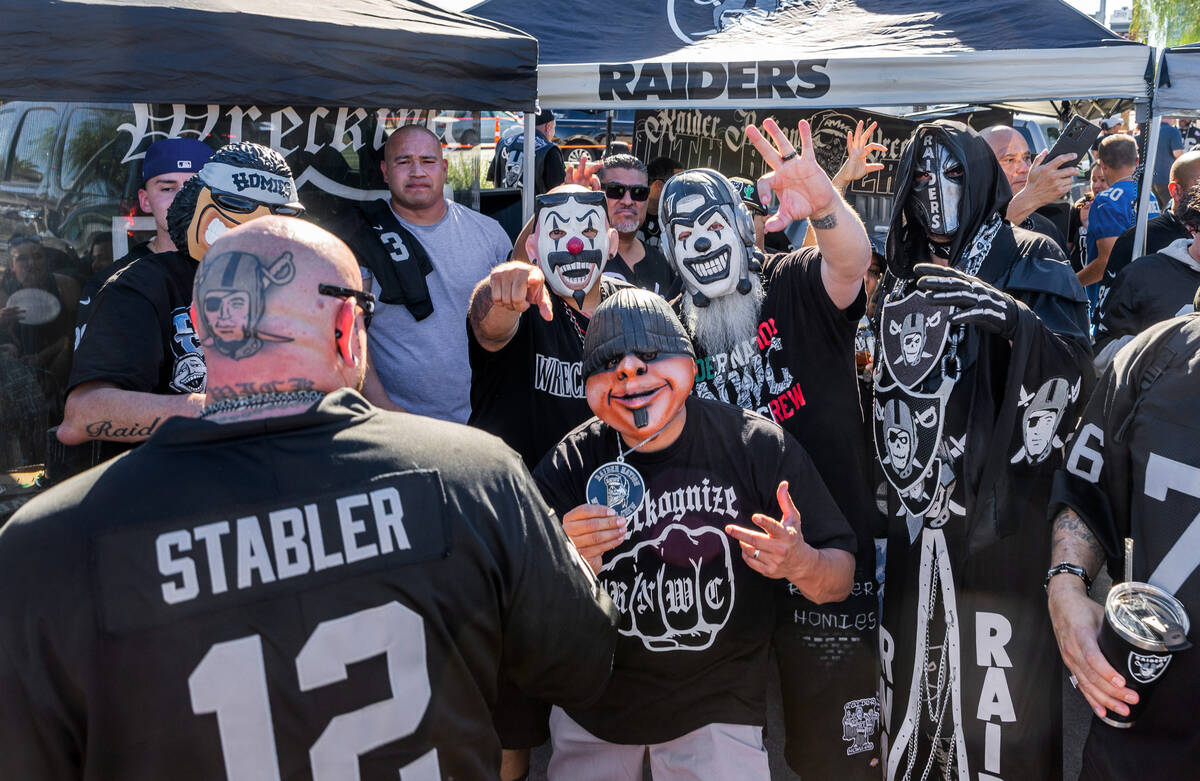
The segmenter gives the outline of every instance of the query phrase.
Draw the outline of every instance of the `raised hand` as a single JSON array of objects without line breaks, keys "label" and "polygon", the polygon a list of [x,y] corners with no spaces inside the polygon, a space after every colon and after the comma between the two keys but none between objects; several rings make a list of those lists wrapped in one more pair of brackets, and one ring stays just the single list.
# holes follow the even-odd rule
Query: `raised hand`
[{"label": "raised hand", "polygon": [[725,527],[725,532],[739,541],[744,560],[750,568],[769,578],[793,578],[811,568],[819,558],[818,552],[806,543],[801,532],[801,517],[791,498],[787,481],[783,481],[778,485],[776,497],[782,513],[779,521],[761,513],[754,514],[751,519],[762,531],[758,531],[731,524]]},{"label": "raised hand", "polygon": [[545,278],[539,267],[518,261],[510,261],[494,267],[490,273],[488,282],[492,305],[520,313],[524,312],[531,306],[537,306],[543,319],[549,322],[554,315],[549,291],[545,283]]},{"label": "raised hand", "polygon": [[811,219],[817,227],[819,222],[833,214],[839,204],[840,198],[831,181],[816,161],[809,123],[802,119],[798,125],[802,149],[797,151],[783,133],[774,119],[767,118],[762,125],[771,138],[769,142],[756,127],[751,125],[746,128],[746,134],[772,170],[758,180],[759,197],[765,205],[769,203],[771,191],[779,197],[780,205],[778,212],[765,222],[766,231],[780,231],[790,222],[802,219]]},{"label": "raised hand", "polygon": [[832,183],[838,191],[844,193],[847,186],[852,182],[860,179],[870,173],[881,170],[886,166],[877,162],[868,162],[868,158],[874,153],[886,151],[887,147],[879,143],[868,143],[877,128],[877,122],[872,121],[866,128],[860,119],[854,131],[847,131],[847,158],[832,179]]},{"label": "raised hand", "polygon": [[915,265],[913,271],[918,276],[917,289],[929,294],[930,301],[940,304],[946,304],[959,308],[948,318],[951,324],[967,323],[1009,339],[1015,336],[1021,305],[1014,299],[991,285],[951,267],[923,263]]},{"label": "raised hand", "polygon": [[602,559],[603,553],[620,545],[626,536],[627,522],[612,509],[604,505],[587,504],[574,507],[563,516],[563,525],[564,531],[594,572],[598,574],[603,564]]},{"label": "raised hand", "polygon": [[589,162],[589,155],[583,151],[578,163],[569,163],[566,167],[565,178],[563,184],[579,185],[594,191],[601,189],[598,173],[603,167],[601,160],[594,163]]}]

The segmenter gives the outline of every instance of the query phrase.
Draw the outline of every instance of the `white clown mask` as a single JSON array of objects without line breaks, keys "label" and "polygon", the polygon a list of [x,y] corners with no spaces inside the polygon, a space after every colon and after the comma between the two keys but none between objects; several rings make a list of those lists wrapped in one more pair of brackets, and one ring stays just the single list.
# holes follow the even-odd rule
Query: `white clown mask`
[{"label": "white clown mask", "polygon": [[660,205],[660,219],[670,232],[662,244],[696,306],[705,306],[712,300],[736,292],[744,295],[752,290],[748,272],[758,269],[753,257],[753,221],[726,178],[717,173],[701,169],[682,173],[672,178],[664,187]]},{"label": "white clown mask", "polygon": [[960,221],[959,216],[965,172],[962,162],[932,134],[924,134],[921,139],[919,158],[915,167],[910,202],[915,218],[931,237],[951,238],[958,232]]},{"label": "white clown mask", "polygon": [[580,307],[586,295],[599,280],[610,254],[610,246],[605,197],[602,192],[578,192],[573,191],[546,194],[537,197],[537,220],[535,228],[537,260],[551,290],[561,297],[572,297]]}]

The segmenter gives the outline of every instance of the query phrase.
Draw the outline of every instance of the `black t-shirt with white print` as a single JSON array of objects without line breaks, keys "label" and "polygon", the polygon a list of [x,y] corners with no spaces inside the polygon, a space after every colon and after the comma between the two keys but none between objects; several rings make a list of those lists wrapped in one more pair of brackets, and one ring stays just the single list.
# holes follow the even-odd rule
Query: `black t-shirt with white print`
[{"label": "black t-shirt with white print", "polygon": [[[802,518],[802,533],[811,546],[855,551],[855,538],[802,447],[780,427],[755,414],[718,402],[688,397],[685,427],[679,438],[661,451],[630,453],[626,460],[645,480],[645,500],[629,520],[629,535],[619,546],[605,553],[599,579],[618,607],[620,633],[611,682],[602,697],[587,709],[567,709],[572,718],[595,736],[617,744],[663,743],[711,723],[764,724],[767,651],[775,619],[776,583],[757,574],[745,564],[738,543],[723,530],[730,523],[757,529],[750,517],[757,512],[780,518],[775,489],[785,479]],[[618,457],[617,433],[595,417],[570,433],[538,466],[533,475],[549,505],[561,515],[586,501],[586,484],[594,469]]]},{"label": "black t-shirt with white print", "polygon": [[[522,314],[516,334],[503,348],[492,353],[479,345],[471,328],[467,325],[469,357],[472,372],[470,398],[472,411],[468,424],[498,436],[521,455],[526,465],[531,469],[567,432],[592,415],[586,401],[582,371],[582,346],[590,318],[566,305],[559,296],[551,295],[553,318],[547,323],[537,308],[531,308]],[[624,283],[601,279],[601,298],[606,297]]]},{"label": "black t-shirt with white print", "polygon": [[204,392],[206,384],[206,370],[202,349],[196,337],[189,312],[197,264],[184,254],[170,251],[139,258],[112,276],[96,294],[86,326],[78,340],[68,386],[73,388],[86,382],[104,381],[126,390],[162,394]]}]

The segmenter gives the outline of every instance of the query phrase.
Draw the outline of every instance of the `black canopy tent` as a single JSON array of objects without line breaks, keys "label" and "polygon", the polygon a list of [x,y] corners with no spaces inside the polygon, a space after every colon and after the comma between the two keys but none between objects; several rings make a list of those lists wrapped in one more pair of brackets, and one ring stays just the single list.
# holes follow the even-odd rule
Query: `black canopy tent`
[{"label": "black canopy tent", "polygon": [[630,0],[608,14],[602,27],[585,35],[566,20],[587,17],[592,6],[580,0],[489,0],[470,9],[471,13],[503,23],[519,25],[539,39],[539,98],[551,107],[604,108],[710,107],[719,108],[820,108],[1021,101],[1107,97],[1146,98],[1150,48],[1119,37],[1060,0],[768,0],[716,3],[698,0]]},{"label": "black canopy tent", "polygon": [[11,100],[225,104],[253,103],[288,106],[434,106],[447,109],[531,110],[535,103],[537,44],[533,38],[500,24],[449,11],[415,0],[292,0],[286,3],[254,4],[232,0],[5,0],[3,7],[4,52],[0,59],[0,99]]}]

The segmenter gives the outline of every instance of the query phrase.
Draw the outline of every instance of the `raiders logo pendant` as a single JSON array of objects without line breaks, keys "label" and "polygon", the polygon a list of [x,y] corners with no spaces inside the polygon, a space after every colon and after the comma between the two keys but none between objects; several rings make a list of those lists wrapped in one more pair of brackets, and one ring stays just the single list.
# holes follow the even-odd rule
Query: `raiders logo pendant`
[{"label": "raiders logo pendant", "polygon": [[630,519],[641,507],[645,494],[645,481],[641,474],[633,467],[622,461],[604,463],[592,473],[588,480],[586,488],[586,498],[588,503],[608,506],[624,519]]}]

